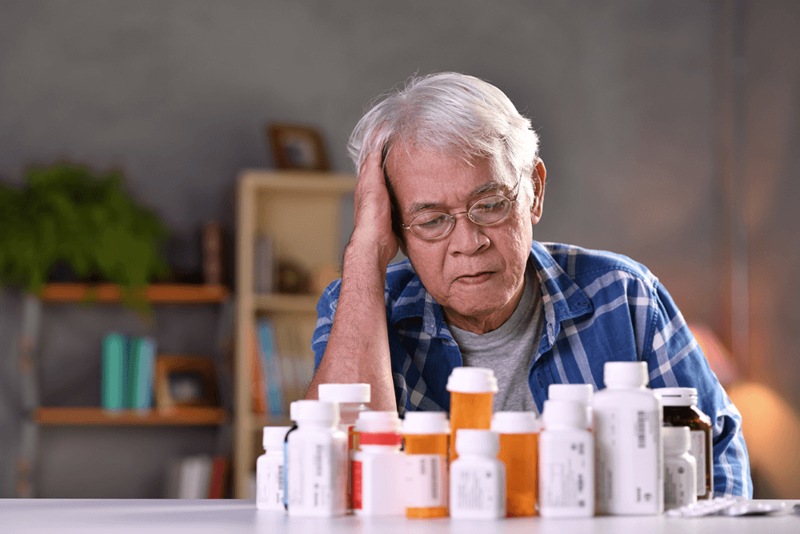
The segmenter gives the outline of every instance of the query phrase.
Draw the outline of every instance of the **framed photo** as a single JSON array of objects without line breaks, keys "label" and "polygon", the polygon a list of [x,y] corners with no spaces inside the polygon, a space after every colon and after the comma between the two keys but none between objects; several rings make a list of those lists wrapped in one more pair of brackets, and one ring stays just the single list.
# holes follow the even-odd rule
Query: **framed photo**
[{"label": "framed photo", "polygon": [[288,124],[275,123],[267,125],[267,135],[277,169],[329,171],[330,167],[322,136],[318,130],[310,127]]},{"label": "framed photo", "polygon": [[209,357],[196,356],[162,355],[157,357],[155,371],[155,390],[156,404],[159,409],[192,406],[218,406],[217,394],[216,372],[213,360]]}]

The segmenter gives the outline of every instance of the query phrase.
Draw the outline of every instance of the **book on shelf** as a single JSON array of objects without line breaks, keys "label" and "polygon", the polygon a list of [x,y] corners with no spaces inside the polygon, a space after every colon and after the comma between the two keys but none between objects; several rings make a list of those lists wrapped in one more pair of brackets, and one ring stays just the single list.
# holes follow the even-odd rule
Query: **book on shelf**
[{"label": "book on shelf", "polygon": [[283,404],[284,398],[283,380],[281,370],[280,355],[276,351],[275,331],[273,323],[270,319],[263,317],[257,320],[258,343],[264,377],[268,410],[270,415],[277,416],[285,413]]},{"label": "book on shelf", "polygon": [[254,256],[254,291],[258,294],[267,294],[275,291],[276,283],[276,266],[274,244],[274,240],[268,235],[264,234],[260,234],[255,237]]},{"label": "book on shelf", "polygon": [[198,454],[175,459],[169,463],[166,474],[166,480],[164,493],[166,498],[175,499],[218,499],[226,496],[229,467],[229,461],[227,457]]},{"label": "book on shelf", "polygon": [[150,337],[133,337],[130,341],[130,349],[128,379],[128,407],[140,411],[152,409],[153,405],[153,389],[155,358],[155,340]]},{"label": "book on shelf", "polygon": [[108,410],[123,410],[126,406],[126,392],[128,360],[127,340],[125,336],[113,331],[105,336],[102,343],[101,365],[102,369],[101,398],[101,406]]},{"label": "book on shelf", "polygon": [[264,379],[264,375],[255,325],[250,330],[249,356],[250,362],[251,396],[251,408],[254,413],[260,415],[266,414],[266,389]]},{"label": "book on shelf", "polygon": [[[307,321],[273,321],[266,317],[261,317],[256,320],[254,330],[257,334],[251,359],[253,398],[253,409],[255,413],[267,413],[272,416],[280,416],[288,414],[288,406],[292,401],[304,398],[308,386],[313,376],[314,368],[314,357],[307,346],[312,335],[314,324]],[[264,411],[258,411],[263,403]]]},{"label": "book on shelf", "polygon": [[113,331],[105,336],[102,343],[101,365],[102,369],[101,388],[101,405],[103,409],[115,411],[125,409],[148,410],[153,407],[153,388],[156,345],[153,337],[127,336]]}]

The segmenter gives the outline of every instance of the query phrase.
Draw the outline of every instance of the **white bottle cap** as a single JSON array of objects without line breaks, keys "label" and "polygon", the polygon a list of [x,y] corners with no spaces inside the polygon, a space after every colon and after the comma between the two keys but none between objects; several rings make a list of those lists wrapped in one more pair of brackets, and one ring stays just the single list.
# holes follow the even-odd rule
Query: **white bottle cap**
[{"label": "white bottle cap", "polygon": [[614,361],[604,363],[604,382],[607,387],[629,387],[633,388],[646,387],[649,382],[647,364],[644,362],[622,362]]},{"label": "white bottle cap", "polygon": [[263,448],[267,451],[278,449],[282,450],[286,435],[291,428],[287,426],[267,426],[263,428],[263,439],[262,437]]},{"label": "white bottle cap", "polygon": [[666,426],[662,428],[662,438],[665,451],[681,454],[690,450],[691,443],[689,427],[683,426],[672,427]]},{"label": "white bottle cap", "polygon": [[563,429],[586,428],[586,407],[583,403],[569,400],[553,400],[551,399],[544,402],[542,418],[545,431],[558,428]]},{"label": "white bottle cap", "polygon": [[653,389],[653,391],[662,401],[662,406],[689,406],[696,405],[698,400],[698,396],[696,388],[680,387],[666,387]]},{"label": "white bottle cap", "polygon": [[586,419],[584,425],[585,428],[590,429],[593,427],[593,411],[592,407],[593,387],[589,384],[551,384],[548,388],[548,394],[549,400],[565,400],[583,403],[586,407]]},{"label": "white bottle cap", "polygon": [[456,450],[459,455],[472,454],[477,454],[496,457],[499,450],[499,437],[496,432],[489,430],[465,429],[458,429],[456,436]]},{"label": "white bottle cap", "polygon": [[332,426],[338,424],[339,420],[339,407],[337,403],[314,400],[300,400],[290,403],[290,413],[293,420],[298,424],[307,422],[326,423]]},{"label": "white bottle cap", "polygon": [[491,423],[491,430],[501,434],[528,434],[538,432],[539,426],[535,414],[529,411],[515,412],[496,412],[493,416]]},{"label": "white bottle cap", "polygon": [[402,424],[396,411],[364,411],[359,414],[355,424],[355,430],[364,433],[401,433]]},{"label": "white bottle cap", "polygon": [[448,421],[445,412],[423,412],[417,411],[415,412],[406,412],[403,424],[403,434],[412,435],[439,434],[449,434],[450,430]]},{"label": "white bottle cap", "polygon": [[471,367],[458,367],[453,369],[449,376],[446,388],[448,391],[462,393],[496,393],[498,390],[497,382],[493,370],[485,368]]},{"label": "white bottle cap", "polygon": [[331,384],[320,384],[318,387],[318,396],[321,401],[344,403],[370,403],[371,391],[370,384],[364,383],[359,383],[337,384],[329,383]]}]

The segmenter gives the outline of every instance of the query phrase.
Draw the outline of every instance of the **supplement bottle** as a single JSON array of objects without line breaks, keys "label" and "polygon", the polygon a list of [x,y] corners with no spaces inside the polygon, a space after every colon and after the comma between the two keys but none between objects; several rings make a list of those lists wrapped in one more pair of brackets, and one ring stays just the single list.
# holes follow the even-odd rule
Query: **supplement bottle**
[{"label": "supplement bottle", "polygon": [[666,510],[692,504],[697,503],[696,488],[696,478],[697,464],[695,458],[689,453],[690,445],[690,432],[688,427],[680,426],[676,427],[666,427],[662,428],[664,447],[664,502]]},{"label": "supplement bottle", "polygon": [[499,519],[505,517],[505,467],[497,457],[499,449],[499,439],[498,434],[490,430],[459,429],[457,435],[457,446],[459,458],[452,462],[450,470],[450,516],[454,519]]},{"label": "supplement bottle", "polygon": [[347,438],[344,432],[338,429],[339,416],[337,404],[312,400],[300,400],[292,403],[293,416],[298,428],[288,434],[286,463],[288,482],[286,489],[288,496],[288,512],[290,516],[305,517],[332,517],[346,514],[346,480]]},{"label": "supplement bottle", "polygon": [[645,362],[606,362],[604,366],[604,380],[606,388],[595,393],[593,401],[596,471],[596,509],[599,515],[655,515],[663,512],[663,459],[661,429],[662,425],[662,410],[660,401],[648,387],[648,370]]},{"label": "supplement bottle", "polygon": [[536,508],[538,484],[537,478],[538,464],[538,424],[534,412],[498,412],[493,415],[491,430],[499,434],[499,458],[505,466],[506,476],[506,515],[510,517],[531,516],[536,515]]},{"label": "supplement bottle", "polygon": [[354,453],[352,463],[353,489],[353,509],[356,515],[373,516],[401,516],[405,514],[406,505],[403,484],[405,478],[406,456],[400,451],[402,440],[400,420],[396,411],[365,411],[360,414],[356,424],[356,429],[360,435],[359,450]]},{"label": "supplement bottle", "polygon": [[445,412],[406,412],[403,424],[404,447],[406,456],[406,518],[432,518],[448,516],[448,493],[449,489],[448,462],[450,431]]},{"label": "supplement bottle", "polygon": [[676,388],[659,388],[652,390],[660,397],[663,407],[663,426],[685,426],[689,428],[691,445],[690,452],[697,462],[697,479],[696,490],[698,499],[713,499],[714,480],[713,461],[712,428],[711,419],[697,407],[697,390],[693,388],[674,387]]},{"label": "supplement bottle", "polygon": [[288,510],[288,442],[290,434],[297,430],[296,415],[297,406],[295,402],[291,402],[289,408],[289,417],[291,422],[291,426],[285,436],[283,448],[284,454],[283,483],[283,505],[285,510]]},{"label": "supplement bottle", "polygon": [[347,496],[348,510],[352,510],[352,478],[351,467],[352,455],[358,448],[358,433],[353,429],[360,413],[367,410],[371,395],[370,384],[362,383],[349,383],[347,384],[319,384],[318,389],[318,397],[319,401],[334,402],[339,403],[340,417],[339,428],[347,434],[349,450],[347,476]]},{"label": "supplement bottle", "polygon": [[542,517],[590,517],[594,515],[595,504],[594,471],[594,436],[586,427],[586,409],[582,402],[549,399],[545,402],[542,416],[543,427],[539,437],[539,512]]},{"label": "supplement bottle", "polygon": [[592,431],[593,425],[592,403],[593,395],[593,387],[589,384],[551,384],[548,388],[548,396],[549,400],[565,400],[578,402],[584,404],[586,408],[585,423],[585,428]]},{"label": "supplement bottle", "polygon": [[448,379],[446,389],[451,393],[450,404],[450,426],[451,430],[450,457],[451,462],[457,459],[456,435],[459,429],[490,429],[494,396],[498,390],[497,383],[494,373],[491,369],[472,367],[458,367],[453,369]]},{"label": "supplement bottle", "polygon": [[268,427],[263,428],[263,446],[266,452],[257,458],[256,475],[257,482],[256,489],[256,505],[258,509],[284,511],[284,440],[291,427],[286,426],[274,427]]}]

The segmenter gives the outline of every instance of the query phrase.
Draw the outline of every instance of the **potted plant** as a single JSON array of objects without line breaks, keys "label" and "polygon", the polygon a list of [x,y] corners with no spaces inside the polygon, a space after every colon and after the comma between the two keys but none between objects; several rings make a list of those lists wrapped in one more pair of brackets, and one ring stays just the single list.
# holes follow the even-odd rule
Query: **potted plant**
[{"label": "potted plant", "polygon": [[68,270],[78,280],[111,282],[121,286],[124,304],[142,308],[144,301],[143,290],[148,283],[167,274],[168,270],[163,250],[168,234],[164,224],[155,213],[137,203],[123,188],[123,177],[120,171],[97,173],[86,166],[69,163],[60,163],[42,168],[30,168],[26,173],[24,184],[20,189],[0,184],[0,287],[16,287],[38,294],[56,270]]}]

